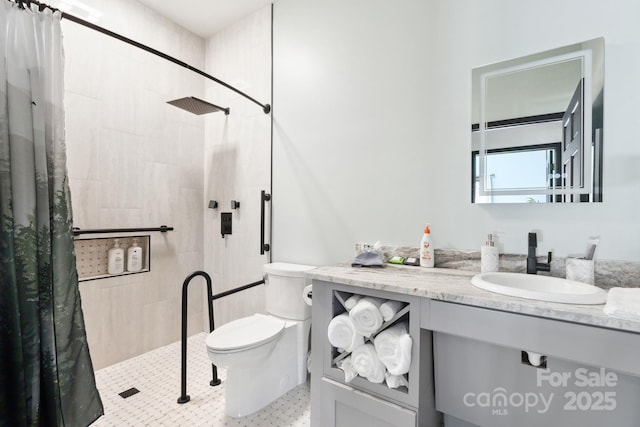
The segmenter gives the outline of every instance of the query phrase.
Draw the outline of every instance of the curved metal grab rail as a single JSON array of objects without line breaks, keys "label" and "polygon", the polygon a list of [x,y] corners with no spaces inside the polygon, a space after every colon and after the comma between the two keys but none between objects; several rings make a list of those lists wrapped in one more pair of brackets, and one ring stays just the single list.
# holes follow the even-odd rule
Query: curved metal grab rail
[{"label": "curved metal grab rail", "polygon": [[[187,318],[188,286],[192,279],[199,276],[204,277],[206,281],[208,302],[208,310],[210,331],[214,330],[212,285],[211,277],[205,271],[194,271],[184,280],[182,288],[182,320],[181,343],[181,394],[177,401],[180,405],[190,400],[190,396],[186,394],[186,390],[187,386],[186,381],[187,368],[186,364],[187,358]],[[212,386],[218,385],[222,382],[217,378],[217,367],[212,363],[212,380],[209,384]]]},{"label": "curved metal grab rail", "polygon": [[[176,403],[183,404],[190,401],[190,397],[187,393],[187,384],[186,382],[187,368],[186,364],[187,360],[187,313],[188,291],[188,286],[192,279],[199,276],[204,277],[206,281],[207,291],[207,300],[210,332],[214,332],[214,324],[213,301],[220,298],[266,283],[264,279],[213,295],[212,292],[212,281],[210,276],[204,271],[195,271],[185,278],[182,288],[182,315],[181,348],[181,394]],[[217,367],[212,362],[212,379],[209,385],[214,386],[221,384],[221,380],[217,376]]]}]

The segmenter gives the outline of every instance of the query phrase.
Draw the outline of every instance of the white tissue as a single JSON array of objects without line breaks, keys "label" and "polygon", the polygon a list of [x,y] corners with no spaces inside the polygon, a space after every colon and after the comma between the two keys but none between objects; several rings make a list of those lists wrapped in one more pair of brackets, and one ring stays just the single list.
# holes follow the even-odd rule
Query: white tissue
[{"label": "white tissue", "polygon": [[404,376],[405,375],[393,375],[386,371],[385,378],[386,383],[389,388],[397,388],[403,386],[404,386],[408,387],[408,383]]},{"label": "white tissue", "polygon": [[391,300],[388,300],[380,305],[380,311],[383,317],[383,321],[388,321],[392,319],[405,305],[403,302]]},{"label": "white tissue", "polygon": [[375,349],[380,360],[392,375],[402,375],[409,371],[411,360],[412,339],[407,330],[407,326],[406,322],[400,322],[379,333],[374,340]]},{"label": "white tissue", "polygon": [[343,313],[333,318],[330,322],[327,329],[327,334],[329,341],[333,346],[338,348],[340,352],[351,351],[356,347],[364,343],[362,335],[356,333],[353,323],[347,314]]},{"label": "white tissue", "polygon": [[369,297],[363,297],[349,312],[349,316],[357,333],[365,337],[369,337],[381,327],[383,322],[383,318],[380,310],[380,306],[383,302],[383,300],[379,298]]},{"label": "white tissue", "polygon": [[354,349],[351,356],[351,362],[353,367],[358,374],[366,378],[371,382],[376,383],[382,383],[385,379],[385,367],[379,359],[373,344],[367,343]]},{"label": "white tissue", "polygon": [[640,321],[640,288],[625,288],[615,287],[617,288],[612,288],[608,291],[607,300],[603,310],[607,315],[618,318],[627,320]]},{"label": "white tissue", "polygon": [[359,300],[363,298],[363,296],[361,295],[354,294],[345,301],[345,307],[347,310],[351,310],[356,304]]},{"label": "white tissue", "polygon": [[337,362],[336,366],[344,372],[345,376],[345,382],[351,382],[358,374],[353,366],[350,355],[344,359]]}]

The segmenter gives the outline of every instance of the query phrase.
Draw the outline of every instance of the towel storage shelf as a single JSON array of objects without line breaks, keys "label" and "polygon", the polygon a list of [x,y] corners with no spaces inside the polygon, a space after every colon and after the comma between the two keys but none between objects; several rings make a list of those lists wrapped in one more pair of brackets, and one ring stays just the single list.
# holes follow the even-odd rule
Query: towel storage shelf
[{"label": "towel storage shelf", "polygon": [[[420,361],[421,348],[420,339],[420,299],[410,295],[391,293],[370,289],[356,288],[338,284],[322,282],[323,284],[318,286],[314,285],[314,305],[324,305],[328,310],[324,313],[322,322],[318,324],[314,316],[314,329],[322,330],[323,372],[325,376],[355,389],[362,390],[380,397],[416,407],[418,403],[418,369]],[[334,317],[348,311],[345,304],[347,299],[354,294],[358,295],[402,302],[404,306],[390,320],[385,322],[369,337],[365,338],[365,343],[372,342],[377,334],[401,321],[407,323],[408,332],[412,339],[411,362],[409,371],[405,376],[408,386],[403,386],[396,388],[389,388],[385,382],[379,383],[373,383],[363,377],[357,376],[350,382],[346,384],[344,372],[335,365],[352,353],[346,352],[340,353],[337,348],[332,346],[327,337],[328,324]],[[322,302],[318,303],[319,299],[325,299],[326,305]],[[430,336],[428,346],[431,345]],[[322,294],[321,298],[316,294]]]},{"label": "towel storage shelf", "polygon": [[[313,280],[313,314],[312,345],[313,352],[311,373],[312,379],[312,395],[321,396],[316,400],[312,399],[312,424],[320,426],[351,425],[357,420],[358,425],[381,425],[414,426],[421,424],[421,419],[430,419],[429,411],[433,412],[433,388],[427,385],[433,383],[432,356],[432,336],[430,331],[420,329],[422,315],[421,298],[413,295],[396,293],[317,280]],[[367,341],[375,341],[376,335],[388,328],[401,322],[406,322],[408,332],[412,339],[411,362],[408,373],[404,376],[408,385],[397,388],[390,388],[384,383],[373,383],[363,377],[357,376],[350,382],[346,383],[344,372],[335,365],[348,356],[347,352],[339,353],[337,348],[333,347],[327,337],[328,325],[334,317],[347,312],[346,300],[354,294],[399,302],[403,304],[391,319],[384,322]]]},{"label": "towel storage shelf", "polygon": [[[369,337],[364,338],[365,343],[372,342],[378,334],[399,321],[409,321],[409,315],[410,307],[407,303],[403,308],[398,311],[390,320],[384,321],[380,328],[379,328]],[[334,291],[334,297],[342,308],[337,311],[334,310],[333,317],[349,311],[345,300],[354,295],[366,296],[359,293],[355,294],[341,291]],[[337,363],[349,356],[352,352],[346,351],[340,353],[337,348],[332,347],[332,351],[333,365],[337,367]],[[398,388],[399,391],[406,392],[407,388],[403,386]]]}]

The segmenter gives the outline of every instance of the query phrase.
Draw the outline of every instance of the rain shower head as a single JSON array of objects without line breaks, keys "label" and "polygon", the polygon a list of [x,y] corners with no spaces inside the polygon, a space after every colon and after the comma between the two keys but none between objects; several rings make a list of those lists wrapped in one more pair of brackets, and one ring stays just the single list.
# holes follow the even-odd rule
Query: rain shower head
[{"label": "rain shower head", "polygon": [[171,101],[167,101],[167,103],[197,115],[201,115],[210,113],[218,111],[223,111],[227,116],[231,109],[218,106],[203,100],[193,97],[185,97]]}]

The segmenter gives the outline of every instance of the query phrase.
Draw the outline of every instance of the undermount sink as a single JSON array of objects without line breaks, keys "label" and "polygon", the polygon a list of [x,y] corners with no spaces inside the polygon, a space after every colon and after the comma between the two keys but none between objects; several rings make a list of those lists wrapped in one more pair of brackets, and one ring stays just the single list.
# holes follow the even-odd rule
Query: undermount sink
[{"label": "undermount sink", "polygon": [[550,302],[573,304],[605,304],[607,295],[605,290],[592,285],[565,279],[547,276],[505,272],[492,272],[475,275],[471,280],[472,285],[485,290],[505,295]]}]

